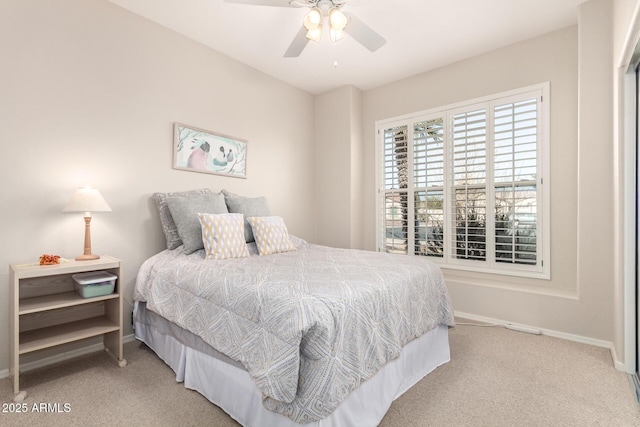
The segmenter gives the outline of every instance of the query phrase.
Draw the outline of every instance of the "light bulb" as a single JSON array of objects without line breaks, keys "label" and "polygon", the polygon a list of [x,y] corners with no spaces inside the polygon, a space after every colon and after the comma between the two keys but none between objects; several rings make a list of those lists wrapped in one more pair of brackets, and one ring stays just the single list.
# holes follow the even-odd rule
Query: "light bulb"
[{"label": "light bulb", "polygon": [[320,9],[316,8],[312,8],[305,16],[303,20],[304,27],[309,31],[317,29],[321,24],[322,19],[322,15]]},{"label": "light bulb", "polygon": [[340,30],[344,30],[348,22],[347,18],[336,6],[330,10],[329,15],[329,22],[332,29]]},{"label": "light bulb", "polygon": [[307,39],[317,42],[321,42],[322,31],[322,27],[323,26],[319,25],[314,29],[312,29],[308,30],[306,35]]}]

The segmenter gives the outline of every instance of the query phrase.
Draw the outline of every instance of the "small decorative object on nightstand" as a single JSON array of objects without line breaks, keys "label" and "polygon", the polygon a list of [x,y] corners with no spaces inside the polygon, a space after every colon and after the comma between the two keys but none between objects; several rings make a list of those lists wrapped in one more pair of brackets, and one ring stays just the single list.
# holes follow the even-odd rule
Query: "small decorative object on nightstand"
[{"label": "small decorative object on nightstand", "polygon": [[[71,261],[53,265],[28,264],[24,265],[11,264],[9,269],[10,279],[10,373],[13,378],[13,388],[16,402],[21,401],[26,397],[26,392],[19,389],[20,356],[44,349],[92,337],[103,336],[104,349],[117,360],[119,367],[127,366],[123,355],[122,334],[123,334],[121,274],[121,260],[108,256],[104,256],[99,259],[86,261]],[[76,283],[72,276],[88,272],[100,273],[114,282],[112,293],[101,292],[96,296],[78,294],[75,289]]]},{"label": "small decorative object on nightstand", "polygon": [[85,227],[84,248],[84,253],[76,258],[77,261],[81,261],[99,259],[100,255],[95,255],[91,253],[91,235],[90,230],[91,212],[110,212],[111,209],[97,189],[86,187],[76,189],[70,199],[64,208],[62,212],[84,212]]}]

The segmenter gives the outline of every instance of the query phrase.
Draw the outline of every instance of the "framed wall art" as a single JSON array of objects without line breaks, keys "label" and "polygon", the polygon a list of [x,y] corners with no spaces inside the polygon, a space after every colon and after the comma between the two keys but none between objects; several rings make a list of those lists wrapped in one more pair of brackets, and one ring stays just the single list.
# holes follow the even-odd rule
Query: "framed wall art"
[{"label": "framed wall art", "polygon": [[189,171],[224,175],[241,178],[246,178],[247,141],[182,124],[174,123],[174,132],[173,167],[176,169]]}]

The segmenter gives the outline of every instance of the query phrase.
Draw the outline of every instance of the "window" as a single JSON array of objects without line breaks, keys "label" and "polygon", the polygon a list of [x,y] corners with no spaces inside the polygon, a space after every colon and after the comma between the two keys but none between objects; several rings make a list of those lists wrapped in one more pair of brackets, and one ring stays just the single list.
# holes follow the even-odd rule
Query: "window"
[{"label": "window", "polygon": [[395,253],[428,257],[446,267],[497,273],[549,278],[549,263],[543,260],[549,249],[548,198],[547,156],[548,148],[548,83],[546,83],[438,109],[377,122],[378,148],[378,207],[379,250]]}]

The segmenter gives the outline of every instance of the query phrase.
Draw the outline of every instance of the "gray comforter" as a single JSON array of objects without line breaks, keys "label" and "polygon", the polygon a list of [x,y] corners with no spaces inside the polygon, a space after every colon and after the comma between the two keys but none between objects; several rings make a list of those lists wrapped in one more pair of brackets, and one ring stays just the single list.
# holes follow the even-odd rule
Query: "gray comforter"
[{"label": "gray comforter", "polygon": [[266,256],[253,255],[247,258],[205,261],[203,251],[184,256],[179,249],[163,251],[148,260],[140,267],[133,299],[147,302],[147,308],[199,336],[212,347],[243,364],[262,392],[264,406],[301,424],[325,418],[360,384],[372,376],[389,361],[398,357],[404,345],[440,324],[454,325],[453,314],[448,294],[439,268],[423,258],[355,250],[338,249],[315,245],[293,238],[298,251]]}]

